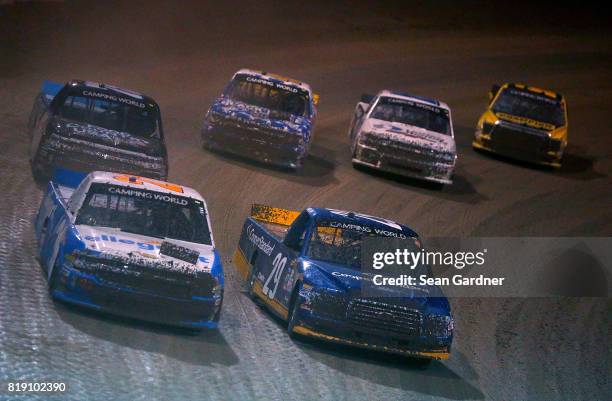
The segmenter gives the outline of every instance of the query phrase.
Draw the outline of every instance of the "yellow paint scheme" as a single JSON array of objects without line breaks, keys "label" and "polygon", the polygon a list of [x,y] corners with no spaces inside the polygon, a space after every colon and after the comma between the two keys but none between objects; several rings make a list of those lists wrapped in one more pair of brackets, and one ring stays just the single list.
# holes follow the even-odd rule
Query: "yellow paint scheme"
[{"label": "yellow paint scheme", "polygon": [[294,329],[294,333],[301,335],[317,338],[332,342],[353,346],[387,352],[410,356],[414,356],[440,360],[444,360],[448,359],[450,355],[448,351],[432,352],[423,352],[406,350],[398,348],[365,343],[337,337],[318,332],[303,326],[296,326]]},{"label": "yellow paint scheme", "polygon": [[[563,105],[565,116],[565,125],[556,128],[551,124],[534,120],[519,116],[516,116],[504,113],[499,113],[495,114],[492,109],[492,106],[503,91],[512,84],[507,83],[500,87],[498,91],[488,104],[487,108],[480,118],[477,124],[476,134],[472,143],[473,148],[487,151],[495,153],[495,150],[488,147],[483,143],[483,139],[490,139],[490,134],[483,131],[484,124],[494,125],[500,119],[528,125],[535,128],[548,131],[551,138],[557,140],[562,141],[561,150],[565,149],[567,145],[568,131],[568,122],[566,102],[564,98],[560,99]],[[535,87],[521,84],[513,84],[516,88],[524,89],[553,98],[557,96],[555,92]],[[558,168],[561,166],[560,159],[553,162],[548,162],[542,161],[541,164],[547,165]],[[551,152],[550,156],[555,156]]]},{"label": "yellow paint scheme", "polygon": [[250,266],[240,248],[237,247],[233,257],[233,261],[238,270],[239,273],[245,281],[247,279],[250,271]]},{"label": "yellow paint scheme", "polygon": [[[288,311],[287,308],[276,300],[270,298],[263,293],[262,288],[262,284],[255,279],[253,287],[253,291],[255,295],[283,319],[287,319],[288,315]],[[233,260],[241,276],[246,280],[252,268],[251,264],[246,259],[240,248],[237,248],[234,254]]]},{"label": "yellow paint scheme", "polygon": [[257,220],[264,222],[276,224],[286,226],[290,226],[293,222],[298,216],[301,212],[264,205],[258,204],[253,204],[251,210],[251,217]]}]

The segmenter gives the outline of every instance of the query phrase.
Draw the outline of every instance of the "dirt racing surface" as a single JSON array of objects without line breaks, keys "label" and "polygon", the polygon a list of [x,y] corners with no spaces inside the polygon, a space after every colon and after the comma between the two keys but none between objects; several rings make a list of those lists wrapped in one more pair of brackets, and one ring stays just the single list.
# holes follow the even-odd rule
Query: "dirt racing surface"
[{"label": "dirt racing surface", "polygon": [[[0,169],[2,173],[0,211],[0,385],[0,399],[123,400],[181,399],[216,400],[605,400],[610,395],[610,298],[500,299],[452,299],[456,328],[452,358],[423,370],[403,358],[309,341],[291,341],[283,324],[248,299],[230,259],[252,202],[298,209],[311,205],[359,211],[403,222],[425,236],[608,236],[612,233],[611,136],[609,119],[612,103],[610,34],[597,10],[588,13],[577,10],[522,12],[519,2],[511,7],[474,3],[466,9],[447,1],[431,6],[384,1],[373,5],[313,1],[295,5],[266,2],[218,5],[145,2],[61,3],[22,3],[0,7]],[[169,151],[171,181],[195,187],[208,201],[216,241],[225,264],[226,286],[220,330],[198,334],[100,315],[51,302],[41,269],[34,257],[35,242],[32,224],[44,189],[34,183],[29,169],[26,124],[33,100],[44,79],[63,82],[73,78],[88,79],[141,91],[153,97],[160,104]],[[198,134],[207,108],[236,70],[243,67],[278,72],[310,83],[321,98],[311,155],[299,174],[278,170],[238,158],[202,151]],[[397,89],[446,101],[452,109],[459,157],[454,184],[441,190],[415,181],[351,168],[346,132],[359,95],[384,88]],[[569,99],[570,143],[561,170],[542,169],[477,153],[471,149],[472,134],[492,83],[506,81],[522,82],[559,91]],[[58,381],[67,383],[67,393],[53,396],[44,394],[10,395],[3,388],[8,381]]]}]

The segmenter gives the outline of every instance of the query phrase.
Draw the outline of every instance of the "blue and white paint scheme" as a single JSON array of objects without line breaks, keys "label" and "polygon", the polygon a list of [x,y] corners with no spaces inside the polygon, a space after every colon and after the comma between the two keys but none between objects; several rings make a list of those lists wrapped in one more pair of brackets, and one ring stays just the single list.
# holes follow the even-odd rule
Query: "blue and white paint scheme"
[{"label": "blue and white paint scheme", "polygon": [[38,244],[37,255],[48,279],[50,294],[54,299],[109,313],[195,329],[217,328],[223,296],[224,279],[221,260],[210,231],[206,243],[137,234],[121,228],[84,223],[79,217],[85,202],[92,202],[92,188],[101,184],[134,196],[149,195],[171,202],[195,202],[199,211],[197,216],[205,227],[211,228],[205,201],[197,191],[187,187],[143,177],[98,171],[86,175],[66,170],[57,170],[42,201],[34,224]]},{"label": "blue and white paint scheme", "polygon": [[[222,93],[213,103],[206,114],[201,134],[204,147],[213,150],[219,150],[244,156],[270,164],[296,169],[301,167],[309,151],[316,114],[316,105],[318,96],[313,93],[309,85],[292,79],[265,72],[246,69],[240,69],[233,77]],[[241,82],[245,85],[251,85],[254,93],[252,96],[236,95],[236,89]],[[286,96],[286,101],[274,104],[274,97]],[[293,101],[300,103],[297,107],[289,103]]]}]

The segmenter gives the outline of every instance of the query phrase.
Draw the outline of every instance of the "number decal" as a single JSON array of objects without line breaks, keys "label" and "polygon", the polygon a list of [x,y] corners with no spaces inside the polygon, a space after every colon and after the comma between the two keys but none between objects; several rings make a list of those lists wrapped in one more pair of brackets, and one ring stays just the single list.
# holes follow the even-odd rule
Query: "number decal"
[{"label": "number decal", "polygon": [[[280,280],[281,276],[283,272],[287,261],[287,257],[283,257],[282,253],[278,253],[275,257],[272,263],[273,267],[271,272],[263,286],[262,291],[268,298],[273,299],[277,290]],[[272,279],[273,288],[269,288],[269,284]]]}]

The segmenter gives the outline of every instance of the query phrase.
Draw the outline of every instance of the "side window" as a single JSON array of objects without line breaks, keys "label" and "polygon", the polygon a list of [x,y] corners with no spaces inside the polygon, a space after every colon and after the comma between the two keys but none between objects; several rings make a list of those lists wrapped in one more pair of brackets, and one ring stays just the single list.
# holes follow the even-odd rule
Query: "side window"
[{"label": "side window", "polygon": [[285,237],[284,244],[289,248],[297,252],[300,252],[305,239],[307,225],[309,221],[309,214],[305,211],[298,216],[290,228]]},{"label": "side window", "polygon": [[86,121],[87,117],[88,109],[88,101],[85,97],[77,96],[69,96],[65,98],[63,105],[62,104],[59,112],[62,117],[72,120],[79,121]]}]

